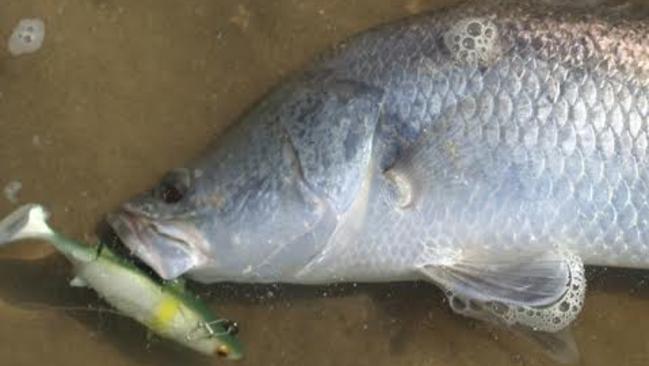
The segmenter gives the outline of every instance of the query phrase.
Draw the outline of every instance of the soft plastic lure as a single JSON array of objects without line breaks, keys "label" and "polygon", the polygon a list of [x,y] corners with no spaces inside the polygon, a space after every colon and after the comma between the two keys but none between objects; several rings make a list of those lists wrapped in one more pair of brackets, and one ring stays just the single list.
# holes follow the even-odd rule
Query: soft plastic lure
[{"label": "soft plastic lure", "polygon": [[73,263],[76,276],[70,283],[74,286],[87,286],[93,289],[106,301],[120,312],[144,325],[162,337],[173,340],[201,353],[234,360],[242,358],[242,349],[232,330],[231,322],[220,319],[195,296],[189,293],[180,281],[159,282],[125,259],[118,256],[108,248],[86,245],[68,238],[53,230],[47,224],[48,213],[41,205],[29,204],[19,208],[0,222],[0,247],[22,239],[39,239],[48,241]]}]

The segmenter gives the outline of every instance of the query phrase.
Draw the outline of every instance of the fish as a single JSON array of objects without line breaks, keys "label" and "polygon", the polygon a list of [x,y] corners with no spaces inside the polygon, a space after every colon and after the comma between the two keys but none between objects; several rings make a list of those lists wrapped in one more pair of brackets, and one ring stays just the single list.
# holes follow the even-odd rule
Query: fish
[{"label": "fish", "polygon": [[68,238],[50,228],[47,223],[49,213],[43,206],[35,204],[27,204],[17,209],[0,222],[0,248],[11,243],[25,239],[47,240],[72,263],[76,274],[69,284],[75,287],[91,287],[108,303],[124,315],[144,325],[154,333],[164,338],[172,340],[202,354],[215,355],[223,359],[236,360],[243,358],[242,346],[234,335],[236,323],[218,317],[197,297],[189,292],[181,281],[159,282],[125,258],[120,257],[106,246],[94,247]]},{"label": "fish", "polygon": [[525,1],[468,2],[373,28],[347,39],[274,88],[198,156],[164,175],[160,182],[119,206],[105,218],[126,246],[164,279],[182,276],[204,283],[232,282],[318,284],[357,282],[426,281],[443,289],[454,312],[527,332],[551,347],[571,348],[560,336],[582,311],[586,290],[585,265],[648,269],[649,263],[649,24],[646,15],[613,8],[564,7]]}]

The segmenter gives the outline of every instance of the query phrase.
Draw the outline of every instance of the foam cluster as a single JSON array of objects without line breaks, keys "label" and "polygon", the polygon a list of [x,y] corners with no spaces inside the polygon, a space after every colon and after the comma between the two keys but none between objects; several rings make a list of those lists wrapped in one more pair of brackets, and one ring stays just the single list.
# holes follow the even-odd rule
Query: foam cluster
[{"label": "foam cluster", "polygon": [[45,34],[45,24],[41,19],[36,18],[20,20],[10,36],[8,42],[8,49],[9,53],[15,56],[35,52],[42,46]]},{"label": "foam cluster", "polygon": [[518,325],[532,330],[552,333],[557,332],[567,327],[579,314],[583,306],[586,287],[583,264],[580,258],[570,253],[565,253],[571,276],[562,295],[556,302],[543,306],[525,306],[510,304],[494,301],[477,301],[468,299],[451,292],[447,293],[451,307],[455,312],[467,316],[510,326]]},{"label": "foam cluster", "polygon": [[465,64],[472,64],[485,63],[492,59],[497,52],[497,47],[498,31],[496,26],[491,20],[484,18],[467,18],[459,21],[444,34],[444,42],[454,59],[459,62]]}]

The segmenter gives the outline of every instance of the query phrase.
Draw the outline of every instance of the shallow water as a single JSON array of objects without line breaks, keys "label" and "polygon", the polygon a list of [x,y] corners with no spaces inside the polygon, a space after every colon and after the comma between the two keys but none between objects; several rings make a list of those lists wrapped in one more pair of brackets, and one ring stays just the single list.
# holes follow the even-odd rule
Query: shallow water
[{"label": "shallow water", "polygon": [[[3,0],[0,17],[0,188],[19,180],[18,203],[43,202],[53,211],[53,225],[70,235],[91,240],[101,215],[156,180],[163,172],[193,156],[274,84],[336,41],[367,27],[449,3],[455,0],[235,1],[85,0]],[[223,285],[197,288],[223,316],[241,322],[241,337],[247,347],[247,358],[240,365],[554,365],[535,348],[508,333],[451,314],[440,291],[424,283],[317,287]],[[147,337],[146,331],[131,321],[97,309],[106,307],[91,291],[67,286],[71,274],[67,263],[44,245],[32,243],[0,251],[0,365],[212,365],[216,361],[198,356],[171,343]],[[649,360],[649,271],[591,270],[586,307],[573,329],[585,365],[647,365]],[[19,19],[38,16],[46,22],[45,43],[38,52],[13,58],[4,44]],[[0,196],[0,212],[4,215],[17,205]]]}]

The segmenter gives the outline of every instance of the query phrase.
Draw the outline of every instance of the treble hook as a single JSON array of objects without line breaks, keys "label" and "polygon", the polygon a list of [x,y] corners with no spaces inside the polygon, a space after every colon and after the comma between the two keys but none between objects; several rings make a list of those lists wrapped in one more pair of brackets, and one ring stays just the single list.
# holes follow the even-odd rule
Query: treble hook
[{"label": "treble hook", "polygon": [[[193,335],[197,332],[202,330],[207,334],[202,337],[208,338],[212,338],[224,335],[235,335],[239,332],[239,327],[237,322],[226,319],[218,319],[213,321],[207,322],[199,322],[194,329],[189,332],[186,337],[189,342],[193,340],[198,339],[198,337],[194,338]],[[213,327],[215,325],[220,325],[225,329],[221,332],[216,332]]]}]

